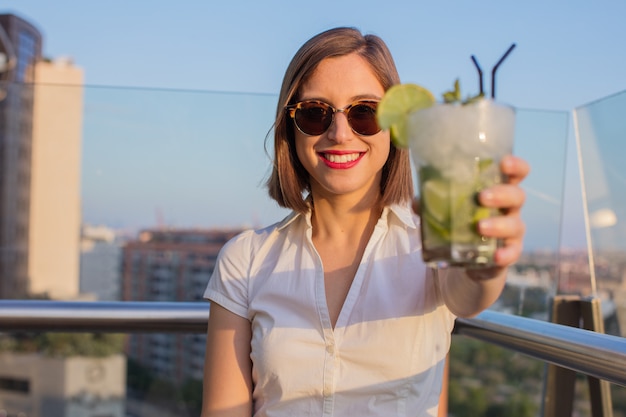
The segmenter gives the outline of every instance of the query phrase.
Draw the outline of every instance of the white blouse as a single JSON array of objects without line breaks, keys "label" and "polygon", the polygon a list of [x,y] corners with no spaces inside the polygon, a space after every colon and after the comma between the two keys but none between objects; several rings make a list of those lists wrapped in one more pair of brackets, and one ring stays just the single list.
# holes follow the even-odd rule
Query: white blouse
[{"label": "white blouse", "polygon": [[292,214],[279,223],[261,230],[244,232],[227,243],[222,250],[204,296],[234,313],[250,320],[252,331],[251,350],[254,410],[254,416],[298,417],[309,416],[367,417],[372,416],[436,416],[444,366],[455,318],[443,302],[435,275],[422,262],[418,220],[409,207],[391,206],[384,210],[369,241],[334,329],[332,328],[325,297],[323,264],[311,240],[312,231],[310,215]]}]

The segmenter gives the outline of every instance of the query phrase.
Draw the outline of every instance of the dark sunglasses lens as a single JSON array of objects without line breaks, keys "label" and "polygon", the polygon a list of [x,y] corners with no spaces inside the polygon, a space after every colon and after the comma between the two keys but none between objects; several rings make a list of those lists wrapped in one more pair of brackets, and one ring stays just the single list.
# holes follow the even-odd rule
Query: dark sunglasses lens
[{"label": "dark sunglasses lens", "polygon": [[295,113],[295,121],[299,129],[304,133],[310,135],[322,135],[328,128],[332,121],[332,112],[330,108],[320,103],[303,103],[299,109]]},{"label": "dark sunglasses lens", "polygon": [[377,103],[363,103],[361,104],[357,104],[350,108],[348,115],[348,120],[353,130],[358,134],[367,136],[376,134],[381,130],[377,123],[376,114]]}]

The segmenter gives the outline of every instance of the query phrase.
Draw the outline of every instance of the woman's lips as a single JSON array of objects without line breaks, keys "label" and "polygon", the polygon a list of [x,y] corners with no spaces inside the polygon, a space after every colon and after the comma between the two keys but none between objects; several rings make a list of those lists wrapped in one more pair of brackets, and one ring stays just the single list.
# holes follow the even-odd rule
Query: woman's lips
[{"label": "woman's lips", "polygon": [[320,159],[329,167],[335,169],[347,169],[352,167],[356,165],[361,159],[365,153],[361,152],[347,151],[349,152],[319,152]]}]

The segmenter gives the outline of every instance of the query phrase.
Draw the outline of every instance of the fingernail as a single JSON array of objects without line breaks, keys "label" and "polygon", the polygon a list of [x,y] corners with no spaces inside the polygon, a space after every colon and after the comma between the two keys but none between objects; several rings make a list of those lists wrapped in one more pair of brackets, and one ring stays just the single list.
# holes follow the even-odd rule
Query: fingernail
[{"label": "fingernail", "polygon": [[514,161],[513,159],[509,157],[506,157],[502,159],[502,168],[505,172],[509,172],[514,166]]},{"label": "fingernail", "polygon": [[484,205],[484,203],[487,203],[493,201],[494,197],[494,193],[492,191],[488,190],[482,190],[480,194],[480,199]]},{"label": "fingernail", "polygon": [[482,234],[488,234],[492,231],[494,226],[492,221],[489,219],[482,219],[478,224],[479,232]]}]

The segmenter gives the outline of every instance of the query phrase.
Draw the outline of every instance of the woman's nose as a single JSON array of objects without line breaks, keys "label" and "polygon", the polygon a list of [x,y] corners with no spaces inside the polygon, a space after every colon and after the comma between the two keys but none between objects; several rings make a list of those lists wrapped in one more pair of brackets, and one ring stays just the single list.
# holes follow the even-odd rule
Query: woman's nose
[{"label": "woman's nose", "polygon": [[328,138],[338,143],[341,143],[351,139],[354,134],[348,122],[347,115],[342,112],[337,111],[334,116],[333,121],[330,126],[328,130]]}]

